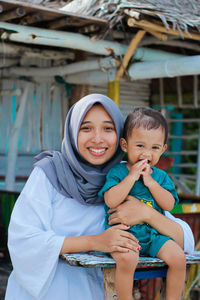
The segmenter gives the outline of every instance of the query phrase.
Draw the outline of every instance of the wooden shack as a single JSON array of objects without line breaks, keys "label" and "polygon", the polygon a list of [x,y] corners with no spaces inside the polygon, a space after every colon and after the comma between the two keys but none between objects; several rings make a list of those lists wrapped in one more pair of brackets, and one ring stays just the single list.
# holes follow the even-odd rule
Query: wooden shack
[{"label": "wooden shack", "polygon": [[[125,0],[115,1],[72,0],[74,1],[60,0],[55,1],[39,0],[19,1],[0,0],[0,184],[1,214],[6,228],[8,226],[9,218],[15,200],[31,171],[35,155],[44,150],[49,149],[59,150],[62,141],[64,120],[69,107],[87,93],[100,93],[107,94],[119,105],[124,117],[134,106],[150,106],[162,111],[168,119],[170,127],[169,148],[160,165],[171,175],[186,206],[180,205],[175,212],[190,214],[187,220],[192,225],[196,241],[200,238],[198,229],[199,224],[200,166],[200,44],[200,4],[199,0],[167,1],[140,0],[136,1]],[[12,201],[6,201],[12,197]]]}]

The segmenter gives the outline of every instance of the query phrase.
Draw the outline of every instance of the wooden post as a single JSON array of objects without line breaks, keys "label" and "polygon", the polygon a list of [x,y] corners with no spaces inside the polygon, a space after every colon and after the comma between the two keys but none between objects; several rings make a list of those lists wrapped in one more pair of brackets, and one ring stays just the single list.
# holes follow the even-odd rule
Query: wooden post
[{"label": "wooden post", "polygon": [[198,75],[194,75],[193,78],[193,91],[194,103],[194,107],[197,108],[198,108],[198,96],[199,98],[198,93]]},{"label": "wooden post", "polygon": [[26,88],[25,86],[24,92],[20,101],[20,105],[17,114],[16,119],[13,125],[9,142],[8,151],[7,161],[6,180],[6,190],[10,191],[14,190],[15,178],[15,171],[17,155],[19,135],[23,120],[24,116],[28,93],[30,87],[30,83],[27,83]]},{"label": "wooden post", "polygon": [[163,78],[159,78],[159,85],[160,99],[160,104],[161,108],[164,108],[164,79]]},{"label": "wooden post", "polygon": [[108,83],[108,95],[119,107],[120,93],[120,80],[123,76],[125,70],[131,58],[136,50],[138,45],[145,34],[147,32],[143,30],[139,30],[132,40],[123,58],[121,65],[118,70],[116,74],[115,79],[114,81]]},{"label": "wooden post", "polygon": [[112,300],[117,299],[117,294],[115,288],[114,282],[115,272],[115,268],[102,268],[104,284],[105,298],[105,300]]},{"label": "wooden post", "polygon": [[146,32],[147,31],[141,30],[139,30],[136,35],[132,40],[125,54],[120,67],[116,74],[115,80],[118,81],[121,79],[128,64],[136,49],[141,40],[144,36]]},{"label": "wooden post", "polygon": [[178,102],[178,105],[180,109],[183,105],[182,89],[181,81],[181,77],[177,77],[176,79],[177,85]]}]

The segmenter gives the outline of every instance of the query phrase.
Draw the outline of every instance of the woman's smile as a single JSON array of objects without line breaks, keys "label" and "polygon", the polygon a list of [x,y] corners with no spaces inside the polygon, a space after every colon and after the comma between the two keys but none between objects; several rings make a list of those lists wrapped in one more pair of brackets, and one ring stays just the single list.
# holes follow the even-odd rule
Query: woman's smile
[{"label": "woman's smile", "polygon": [[90,151],[91,155],[97,156],[101,156],[105,154],[105,153],[108,148],[97,148],[89,147],[88,150]]}]

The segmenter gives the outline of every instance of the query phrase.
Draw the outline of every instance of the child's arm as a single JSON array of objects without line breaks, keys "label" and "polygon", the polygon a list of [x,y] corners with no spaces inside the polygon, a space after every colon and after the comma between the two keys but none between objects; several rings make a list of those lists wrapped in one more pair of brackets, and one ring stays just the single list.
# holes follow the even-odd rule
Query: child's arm
[{"label": "child's arm", "polygon": [[109,208],[114,208],[116,207],[124,201],[128,194],[132,186],[134,185],[135,181],[132,177],[128,175],[118,184],[112,187],[104,193],[104,198],[105,202]]},{"label": "child's arm", "polygon": [[153,197],[159,206],[164,210],[165,210],[169,211],[173,209],[175,203],[175,199],[171,193],[165,189],[157,182],[152,178],[151,173],[151,169],[149,165],[148,165],[146,169],[142,172],[143,179],[145,186],[147,186],[151,193]]},{"label": "child's arm", "polygon": [[104,198],[105,202],[109,208],[114,208],[116,207],[124,201],[128,195],[131,189],[135,182],[136,181],[138,180],[146,162],[147,161],[143,160],[138,162],[130,168],[129,173],[121,182],[116,185],[112,187],[104,193]]}]

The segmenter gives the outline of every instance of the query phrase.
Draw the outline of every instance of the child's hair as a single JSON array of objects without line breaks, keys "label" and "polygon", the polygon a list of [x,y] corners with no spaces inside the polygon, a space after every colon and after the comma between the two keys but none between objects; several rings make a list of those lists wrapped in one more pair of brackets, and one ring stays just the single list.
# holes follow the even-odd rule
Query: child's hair
[{"label": "child's hair", "polygon": [[167,143],[168,133],[168,126],[167,122],[165,118],[159,111],[146,107],[138,107],[133,110],[127,117],[125,121],[124,128],[124,132],[123,137],[127,140],[128,137],[130,137],[132,132],[133,128],[137,128],[142,127],[148,130],[161,128],[165,133],[164,145],[165,144]]}]

